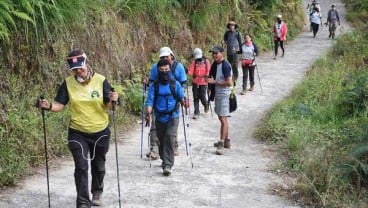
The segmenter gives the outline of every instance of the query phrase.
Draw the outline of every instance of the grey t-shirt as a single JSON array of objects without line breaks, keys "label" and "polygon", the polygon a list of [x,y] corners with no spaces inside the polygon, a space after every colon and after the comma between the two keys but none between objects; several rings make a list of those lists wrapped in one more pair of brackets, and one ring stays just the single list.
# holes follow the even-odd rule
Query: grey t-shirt
[{"label": "grey t-shirt", "polygon": [[227,37],[225,41],[226,41],[227,47],[227,54],[231,54],[233,53],[233,49],[234,47],[236,51],[239,51],[240,49],[239,47],[241,43],[240,44],[237,36],[239,35],[239,38],[241,42],[241,37],[240,32],[236,31],[229,31],[231,30],[227,31]]},{"label": "grey t-shirt", "polygon": [[[222,87],[217,85],[215,89],[215,93],[216,97],[225,96],[229,96],[231,91],[230,87]],[[216,79],[214,79],[218,82],[224,82],[225,80],[224,75],[222,71],[222,64],[218,64],[217,66]]]}]

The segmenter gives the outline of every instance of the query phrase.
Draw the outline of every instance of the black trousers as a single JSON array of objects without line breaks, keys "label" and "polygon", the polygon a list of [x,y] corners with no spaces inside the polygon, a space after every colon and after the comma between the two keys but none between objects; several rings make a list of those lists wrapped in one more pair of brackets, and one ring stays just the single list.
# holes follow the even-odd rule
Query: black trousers
[{"label": "black trousers", "polygon": [[162,161],[162,166],[163,168],[167,166],[171,168],[174,164],[174,153],[175,143],[177,135],[179,120],[179,118],[174,118],[167,122],[168,123],[163,123],[156,120],[156,125],[157,135],[159,139],[159,154]]},{"label": "black trousers", "polygon": [[227,57],[228,61],[231,65],[232,71],[233,72],[232,76],[234,84],[235,87],[236,83],[236,82],[238,78],[239,73],[238,70],[238,57],[236,53],[232,54],[228,54]]},{"label": "black trousers", "polygon": [[253,86],[255,83],[254,78],[255,64],[254,66],[250,65],[242,65],[243,79],[243,87],[242,85],[243,90],[246,90],[247,86],[248,75],[249,73],[250,86]]},{"label": "black trousers", "polygon": [[284,41],[281,41],[280,38],[276,38],[278,39],[274,40],[274,45],[275,49],[274,47],[275,56],[277,56],[278,52],[278,48],[280,44],[280,47],[284,55]]},{"label": "black trousers", "polygon": [[207,101],[206,96],[207,86],[205,85],[198,85],[193,83],[192,88],[194,103],[194,114],[200,114],[199,106],[199,102],[200,100],[203,106],[207,105]]},{"label": "black trousers", "polygon": [[[77,206],[84,204],[91,207],[91,201],[89,196],[88,175],[88,163],[91,158],[91,173],[92,177],[91,194],[101,194],[103,191],[104,184],[103,182],[105,174],[105,168],[106,154],[109,148],[110,134],[109,128],[103,129],[103,131],[91,134],[84,133],[76,130],[70,129],[68,135],[69,148],[73,156],[75,164],[75,171],[74,173],[77,196],[76,203],[77,201]],[[88,159],[88,154],[89,153],[89,158]]]},{"label": "black trousers", "polygon": [[316,37],[316,35],[318,32],[319,28],[319,24],[311,22],[313,23],[311,23],[313,34],[313,36]]}]

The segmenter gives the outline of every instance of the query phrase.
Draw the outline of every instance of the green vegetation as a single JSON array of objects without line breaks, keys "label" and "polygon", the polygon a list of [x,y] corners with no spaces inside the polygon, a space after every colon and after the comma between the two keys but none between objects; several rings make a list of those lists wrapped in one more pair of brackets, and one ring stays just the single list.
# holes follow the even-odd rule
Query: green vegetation
[{"label": "green vegetation", "polygon": [[368,62],[367,21],[366,23],[368,1],[345,0],[349,13],[348,18],[354,18],[355,31],[339,38],[330,53],[317,61],[308,73],[305,79],[292,93],[289,98],[285,99],[271,110],[260,126],[256,133],[259,138],[270,141],[278,145],[282,153],[287,159],[283,167],[299,176],[295,188],[301,193],[304,200],[318,207],[367,207],[368,163],[368,75],[367,68]]},{"label": "green vegetation", "polygon": [[[194,47],[201,47],[205,52],[215,44],[219,44],[226,29],[225,25],[231,18],[236,20],[242,33],[250,32],[262,50],[270,49],[270,31],[276,14],[282,13],[289,25],[291,38],[297,34],[304,23],[303,13],[300,7],[300,0],[249,1],[231,0],[78,0],[0,0],[0,187],[15,184],[30,168],[44,163],[44,142],[41,112],[33,106],[40,95],[52,100],[58,87],[69,73],[66,69],[65,57],[71,48],[81,48],[86,51],[91,67],[108,78],[123,98],[123,107],[117,109],[117,116],[120,131],[123,123],[136,123],[131,121],[141,111],[141,76],[148,73],[150,67],[157,59],[156,53],[160,47],[168,45],[174,50],[178,59],[187,65]],[[46,113],[46,128],[48,143],[48,153],[51,158],[69,154],[64,141],[66,139],[68,120],[68,110],[61,113]]]}]

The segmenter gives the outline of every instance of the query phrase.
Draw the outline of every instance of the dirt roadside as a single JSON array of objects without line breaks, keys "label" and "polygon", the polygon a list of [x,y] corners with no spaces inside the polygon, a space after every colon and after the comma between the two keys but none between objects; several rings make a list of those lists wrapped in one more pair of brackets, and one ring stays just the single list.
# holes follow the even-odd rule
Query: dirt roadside
[{"label": "dirt roadside", "polygon": [[[188,138],[192,144],[192,152],[191,157],[186,156],[182,125],[179,126],[178,137],[180,144],[180,155],[176,158],[173,174],[169,177],[163,177],[159,160],[153,161],[151,169],[148,160],[140,158],[140,124],[128,132],[123,132],[119,137],[119,169],[122,207],[142,208],[153,207],[227,207],[231,208],[244,207],[272,208],[279,207],[300,207],[271,192],[271,184],[279,184],[287,188],[287,184],[281,178],[270,171],[275,158],[270,147],[257,141],[252,135],[255,125],[274,104],[289,94],[292,89],[302,78],[315,59],[322,56],[331,46],[333,41],[328,38],[328,31],[327,27],[322,27],[314,40],[307,24],[304,31],[296,40],[287,42],[285,57],[273,61],[272,53],[262,54],[257,59],[263,92],[261,94],[260,85],[256,77],[256,90],[243,95],[237,95],[238,101],[238,110],[230,117],[230,136],[232,143],[232,149],[226,150],[224,156],[216,156],[213,145],[218,139],[220,125],[215,114],[211,117],[211,113],[204,114],[197,120],[189,119]],[[18,187],[0,191],[0,208],[31,208],[48,207],[46,176],[45,170],[40,168],[39,173],[22,181]],[[49,169],[50,179],[51,207],[75,207],[74,165],[71,159]],[[112,143],[108,155],[105,182],[105,190],[103,196],[103,207],[118,207],[118,194],[114,144]],[[342,19],[342,25],[338,34],[348,31],[349,27],[344,19],[345,11],[341,2],[337,0],[331,1],[321,1],[323,19],[324,23],[331,3],[336,3]],[[241,82],[241,75],[237,85],[237,91],[240,92]],[[145,128],[145,139],[149,130]],[[303,7],[309,1],[303,0]],[[194,168],[190,167],[192,160]],[[145,143],[145,152],[147,148]]]}]

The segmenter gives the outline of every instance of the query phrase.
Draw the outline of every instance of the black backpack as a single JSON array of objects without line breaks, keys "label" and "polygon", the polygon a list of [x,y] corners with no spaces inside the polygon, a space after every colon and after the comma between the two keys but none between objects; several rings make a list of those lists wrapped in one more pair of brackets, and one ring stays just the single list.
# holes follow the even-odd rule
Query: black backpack
[{"label": "black backpack", "polygon": [[173,96],[176,101],[175,107],[174,108],[170,110],[160,111],[156,108],[156,102],[159,95],[159,83],[157,79],[153,82],[154,92],[154,98],[153,107],[155,111],[161,115],[166,115],[171,114],[177,111],[179,107],[179,100],[175,89],[176,87],[176,80],[174,79],[170,79],[169,83],[170,87],[170,94],[160,95],[161,96],[165,96],[165,97],[169,96]]}]

